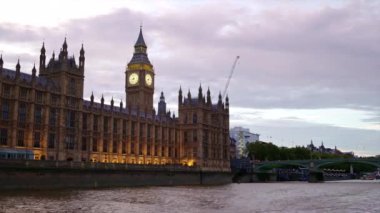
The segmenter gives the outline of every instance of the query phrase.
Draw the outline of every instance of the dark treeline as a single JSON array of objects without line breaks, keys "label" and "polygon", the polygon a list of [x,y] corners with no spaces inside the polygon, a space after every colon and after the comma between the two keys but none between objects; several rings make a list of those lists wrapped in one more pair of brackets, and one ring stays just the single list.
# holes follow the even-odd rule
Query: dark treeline
[{"label": "dark treeline", "polygon": [[271,143],[269,143],[258,141],[259,142],[251,143],[247,144],[246,153],[251,159],[263,161],[268,160],[268,161],[283,160],[296,160],[319,159],[343,158],[352,158],[353,156],[349,154],[337,154],[327,153],[313,152],[305,147],[296,147],[292,148],[284,147],[279,147]]}]

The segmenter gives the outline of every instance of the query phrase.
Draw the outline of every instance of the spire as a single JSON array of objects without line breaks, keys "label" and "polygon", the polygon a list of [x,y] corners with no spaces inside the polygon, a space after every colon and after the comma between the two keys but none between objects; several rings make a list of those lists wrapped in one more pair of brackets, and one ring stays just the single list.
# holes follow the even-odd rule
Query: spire
[{"label": "spire", "polygon": [[207,95],[207,104],[211,104],[211,99],[210,90],[208,86]]},{"label": "spire", "polygon": [[188,93],[187,97],[188,95],[189,102],[190,104],[191,100],[191,96],[190,89],[189,89]]},{"label": "spire", "polygon": [[85,54],[83,43],[82,43],[80,51],[80,55],[83,56],[84,56],[84,52]]},{"label": "spire", "polygon": [[83,73],[84,70],[85,56],[84,57],[85,51],[84,52],[83,42],[81,48],[80,52],[79,63],[79,67]]},{"label": "spire", "polygon": [[113,109],[114,105],[114,101],[112,96],[111,103],[111,109]]},{"label": "spire", "polygon": [[221,92],[219,92],[218,101],[218,105],[221,106],[222,104],[222,97]]},{"label": "spire", "polygon": [[18,61],[16,65],[16,74],[19,74],[20,73],[20,69],[21,67],[19,62],[19,58]]},{"label": "spire", "polygon": [[182,104],[183,97],[182,96],[182,89],[180,85],[180,87],[178,97],[178,104]]},{"label": "spire", "polygon": [[46,52],[45,45],[44,47],[44,42],[43,42],[41,50],[41,55],[44,55]]},{"label": "spire", "polygon": [[199,87],[198,100],[201,101],[202,99],[203,94],[202,96],[202,90],[201,83]]},{"label": "spire", "polygon": [[135,47],[141,46],[146,48],[147,47],[144,40],[142,30],[142,26],[140,26],[140,29],[138,38],[135,44]]},{"label": "spire", "polygon": [[66,40],[66,36],[64,39],[64,42],[62,46],[63,51],[67,51],[67,47],[68,47]]},{"label": "spire", "polygon": [[40,74],[42,72],[44,72],[46,63],[46,54],[45,56],[46,51],[45,49],[44,42],[43,42],[40,55],[40,59],[39,70]]}]

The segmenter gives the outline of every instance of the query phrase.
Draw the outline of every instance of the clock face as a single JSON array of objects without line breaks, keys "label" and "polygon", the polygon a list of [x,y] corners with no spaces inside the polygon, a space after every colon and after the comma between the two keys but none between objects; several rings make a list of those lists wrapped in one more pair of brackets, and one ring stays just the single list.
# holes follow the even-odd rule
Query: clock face
[{"label": "clock face", "polygon": [[152,76],[150,74],[146,74],[145,79],[147,85],[150,86],[152,85]]},{"label": "clock face", "polygon": [[135,73],[131,73],[133,74],[130,74],[129,78],[129,82],[132,86],[133,85],[137,84],[139,80],[139,76]]}]

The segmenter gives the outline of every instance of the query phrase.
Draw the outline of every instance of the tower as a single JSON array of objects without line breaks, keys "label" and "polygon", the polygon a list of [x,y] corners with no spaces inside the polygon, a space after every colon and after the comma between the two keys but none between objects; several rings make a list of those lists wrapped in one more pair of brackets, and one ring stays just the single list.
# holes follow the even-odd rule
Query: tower
[{"label": "tower", "polygon": [[142,32],[141,26],[138,38],[134,46],[134,53],[132,58],[128,64],[125,73],[125,82],[126,98],[127,106],[136,106],[143,110],[152,110],[153,108],[154,79],[154,71],[153,66],[150,62],[148,58],[147,51],[147,47],[144,40]]}]

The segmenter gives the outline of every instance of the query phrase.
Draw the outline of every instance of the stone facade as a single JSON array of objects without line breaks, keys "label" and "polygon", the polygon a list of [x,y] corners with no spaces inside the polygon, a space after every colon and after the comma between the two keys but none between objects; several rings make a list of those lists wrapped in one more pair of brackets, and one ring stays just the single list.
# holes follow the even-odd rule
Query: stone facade
[{"label": "stone facade", "polygon": [[21,67],[19,61],[16,66],[16,70],[3,69],[3,60],[1,55],[0,62],[0,149],[25,150],[33,151],[35,160],[45,160],[122,163],[135,164],[182,164],[192,166],[197,166],[204,170],[217,171],[229,171],[229,105],[227,96],[224,104],[220,94],[217,104],[212,104],[209,89],[204,96],[200,86],[197,98],[192,98],[189,90],[187,97],[183,97],[181,88],[178,97],[178,117],[171,113],[166,111],[166,103],[162,92],[157,113],[153,106],[154,80],[155,72],[148,58],[146,45],[141,30],[135,46],[135,51],[125,72],[126,78],[126,106],[121,102],[119,106],[115,106],[113,99],[109,104],[105,104],[102,96],[100,103],[95,102],[92,94],[89,101],[83,99],[85,64],[85,52],[83,46],[80,50],[79,65],[74,57],[68,57],[68,46],[65,39],[58,57],[53,54],[50,60],[46,63],[46,52],[44,44],[41,50],[38,76],[35,66],[32,71],[32,75],[21,72]]}]

